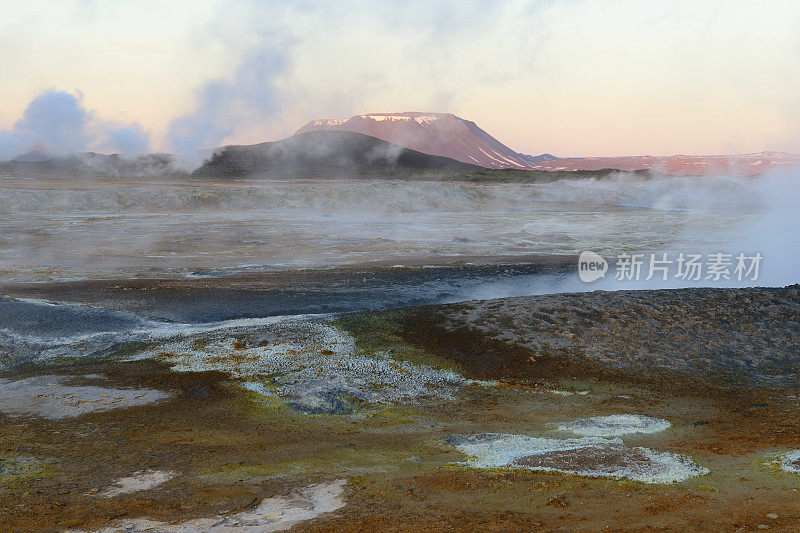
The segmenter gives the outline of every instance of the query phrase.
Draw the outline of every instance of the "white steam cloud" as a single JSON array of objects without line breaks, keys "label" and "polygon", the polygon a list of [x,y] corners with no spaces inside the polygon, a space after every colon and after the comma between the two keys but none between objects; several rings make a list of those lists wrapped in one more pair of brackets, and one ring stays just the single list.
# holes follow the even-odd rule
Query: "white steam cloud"
[{"label": "white steam cloud", "polygon": [[800,226],[800,170],[773,171],[762,177],[751,182],[750,191],[758,197],[764,207],[759,218],[741,238],[741,248],[759,251],[764,255],[765,267],[762,283],[766,285],[786,285],[800,282],[800,235],[797,230]]},{"label": "white steam cloud", "polygon": [[389,180],[321,180],[313,186],[289,180],[267,180],[242,183],[220,180],[155,183],[138,189],[108,182],[97,188],[36,188],[10,183],[0,188],[0,242],[7,251],[0,260],[0,270],[24,277],[47,265],[61,265],[72,275],[119,269],[127,275],[159,271],[173,274],[202,269],[240,269],[300,266],[307,268],[390,260],[399,264],[460,257],[494,257],[575,256],[588,249],[610,259],[621,253],[669,254],[763,254],[761,274],[756,282],[684,282],[674,278],[616,282],[613,266],[603,280],[586,284],[578,279],[577,270],[547,277],[538,274],[527,279],[499,278],[462,297],[481,298],[582,290],[652,289],[684,286],[783,285],[800,282],[800,209],[794,204],[800,195],[800,172],[786,171],[759,177],[646,177],[625,172],[605,180],[568,179],[544,183]]},{"label": "white steam cloud", "polygon": [[280,91],[277,80],[286,67],[285,53],[269,44],[264,43],[246,55],[230,79],[217,79],[208,82],[196,90],[197,108],[192,112],[171,122],[167,136],[168,141],[176,156],[179,165],[187,167],[197,166],[205,156],[199,150],[217,148],[239,128],[270,119],[277,111],[280,98]]},{"label": "white steam cloud", "polygon": [[[287,65],[286,47],[276,46],[274,42],[265,40],[246,54],[231,77],[221,77],[207,82],[196,90],[196,107],[192,112],[175,119],[170,123],[167,134],[167,142],[179,166],[189,169],[196,167],[209,155],[208,151],[218,147],[229,137],[242,129],[256,127],[275,116],[282,98],[279,80]],[[84,106],[82,93],[48,90],[34,98],[29,104],[21,117],[10,130],[0,131],[0,161],[14,158],[35,150],[50,155],[64,155],[88,151],[117,152],[123,155],[136,155],[146,153],[150,146],[150,133],[137,123],[128,124],[102,120]]]},{"label": "white steam cloud", "polygon": [[149,134],[137,123],[125,124],[103,120],[97,117],[83,105],[83,96],[79,91],[75,94],[63,91],[48,90],[35,97],[29,104],[21,117],[10,130],[0,131],[0,160],[12,159],[34,149],[55,155],[67,154],[95,150],[113,151],[128,155],[146,152],[149,146]]}]

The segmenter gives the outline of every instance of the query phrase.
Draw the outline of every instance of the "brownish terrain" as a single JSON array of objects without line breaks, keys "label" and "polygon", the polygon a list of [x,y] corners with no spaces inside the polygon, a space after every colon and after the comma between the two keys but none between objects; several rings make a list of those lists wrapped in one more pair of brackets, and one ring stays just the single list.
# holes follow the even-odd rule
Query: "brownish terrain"
[{"label": "brownish terrain", "polygon": [[[347,414],[306,414],[279,399],[244,390],[236,374],[222,371],[174,371],[177,354],[125,361],[145,347],[125,346],[110,358],[66,364],[43,364],[5,371],[0,379],[10,381],[41,376],[62,376],[76,387],[103,383],[121,390],[162,390],[170,398],[146,405],[103,410],[63,419],[0,414],[0,531],[92,530],[146,517],[178,531],[197,517],[229,516],[256,507],[263,498],[300,502],[304,487],[344,480],[343,507],[294,525],[294,531],[794,531],[800,528],[800,475],[782,471],[774,461],[783,453],[800,448],[797,353],[800,346],[800,291],[794,286],[780,289],[646,291],[527,297],[344,315],[330,324],[354,339],[357,355],[382,354],[399,365],[427,365],[483,380],[460,388],[450,400],[415,400],[363,407]],[[566,451],[522,459],[508,468],[478,468],[462,463],[468,458],[451,444],[451,435],[509,434],[565,439],[556,425],[579,418],[627,413],[656,417],[672,423],[666,431],[622,437],[629,448],[595,446],[584,453]],[[709,471],[676,483],[661,484],[529,470],[525,467],[558,465],[611,468],[648,461],[638,447],[681,454]],[[271,337],[254,327],[189,338],[192,348],[225,341],[228,349],[208,363],[239,368]],[[147,469],[175,474],[159,486],[111,497],[101,495],[118,480]],[[338,356],[334,350],[313,343],[305,345],[311,361]],[[138,521],[131,531],[146,531]]]}]

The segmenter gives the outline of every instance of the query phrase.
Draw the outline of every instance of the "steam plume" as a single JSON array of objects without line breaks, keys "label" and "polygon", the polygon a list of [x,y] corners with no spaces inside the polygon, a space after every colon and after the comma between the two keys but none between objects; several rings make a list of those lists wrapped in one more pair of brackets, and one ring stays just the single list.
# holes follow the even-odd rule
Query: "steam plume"
[{"label": "steam plume", "polygon": [[278,77],[286,68],[285,52],[266,44],[250,52],[239,65],[231,78],[212,80],[196,90],[197,106],[193,112],[173,120],[169,128],[167,138],[181,166],[196,166],[202,160],[201,149],[211,149],[219,146],[240,127],[247,127],[269,119],[276,113],[280,98],[280,90],[277,84]]},{"label": "steam plume", "polygon": [[80,152],[95,149],[103,149],[128,154],[145,152],[149,144],[149,135],[138,123],[124,124],[100,120],[83,106],[83,96],[79,91],[74,94],[63,91],[48,90],[35,97],[29,104],[21,117],[10,130],[0,132],[0,160],[6,160],[20,155],[36,147],[52,154],[64,154]]}]

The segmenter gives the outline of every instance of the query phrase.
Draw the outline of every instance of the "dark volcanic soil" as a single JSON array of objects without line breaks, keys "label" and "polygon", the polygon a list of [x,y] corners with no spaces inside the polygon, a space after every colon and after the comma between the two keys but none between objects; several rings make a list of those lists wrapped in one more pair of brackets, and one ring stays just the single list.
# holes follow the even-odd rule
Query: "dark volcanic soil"
[{"label": "dark volcanic soil", "polygon": [[409,321],[409,335],[423,344],[448,354],[481,376],[515,379],[604,376],[641,382],[668,389],[691,388],[731,390],[735,388],[780,390],[797,388],[800,365],[800,285],[785,288],[765,289],[701,289],[603,292],[548,295],[468,302],[420,309]]},{"label": "dark volcanic soil", "polygon": [[523,283],[541,277],[574,275],[576,258],[565,256],[541,256],[522,258],[498,256],[492,258],[482,257],[447,258],[439,263],[427,259],[411,267],[395,268],[389,263],[373,263],[333,269],[283,270],[247,274],[223,275],[218,272],[197,271],[195,278],[108,280],[85,280],[38,283],[0,283],[0,296],[41,299],[54,302],[68,302],[131,312],[152,318],[184,322],[205,322],[250,317],[313,313],[348,312],[462,300],[482,284],[494,281]]}]

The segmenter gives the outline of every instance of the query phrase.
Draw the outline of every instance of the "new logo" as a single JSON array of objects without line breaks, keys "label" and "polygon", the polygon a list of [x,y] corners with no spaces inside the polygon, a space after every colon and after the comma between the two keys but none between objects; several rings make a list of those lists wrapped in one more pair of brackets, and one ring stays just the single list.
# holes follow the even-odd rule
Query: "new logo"
[{"label": "new logo", "polygon": [[604,277],[608,269],[608,263],[603,257],[596,253],[591,251],[585,251],[580,254],[578,264],[579,276],[582,281],[588,283],[592,282]]}]

